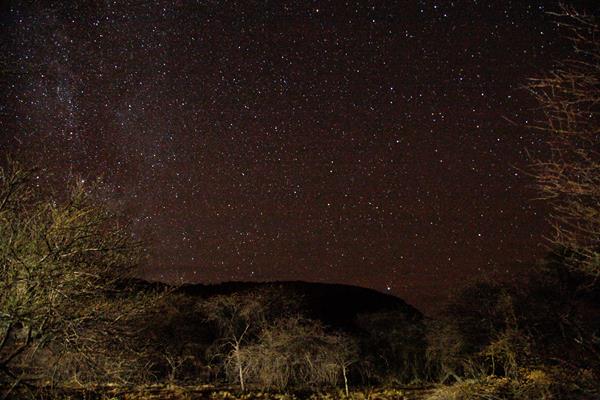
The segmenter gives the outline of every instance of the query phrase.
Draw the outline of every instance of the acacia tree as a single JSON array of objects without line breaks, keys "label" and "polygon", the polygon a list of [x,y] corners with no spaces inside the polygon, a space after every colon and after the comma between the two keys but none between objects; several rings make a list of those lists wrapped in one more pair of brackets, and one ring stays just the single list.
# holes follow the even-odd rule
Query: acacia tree
[{"label": "acacia tree", "polygon": [[[246,367],[241,358],[242,349],[245,344],[252,341],[264,326],[281,311],[294,309],[294,305],[286,301],[284,296],[276,290],[256,290],[243,293],[236,293],[216,296],[202,301],[199,305],[199,311],[205,316],[206,320],[215,326],[218,338],[209,350],[213,359],[217,359],[222,365],[229,380],[238,381],[243,392],[245,388],[245,377]],[[282,303],[275,306],[275,302]]]},{"label": "acacia tree", "polygon": [[572,46],[570,55],[545,76],[531,80],[528,87],[538,102],[545,117],[535,127],[547,133],[547,141],[551,148],[551,158],[533,161],[534,173],[543,198],[550,202],[552,211],[550,220],[554,228],[554,234],[550,239],[557,248],[565,250],[567,267],[588,276],[594,284],[600,275],[600,22],[597,17],[581,13],[563,5],[561,13],[555,15],[566,32]]},{"label": "acacia tree", "polygon": [[7,397],[19,383],[29,383],[56,378],[81,380],[86,372],[95,380],[110,379],[130,380],[141,369],[139,363],[141,349],[133,346],[136,333],[128,323],[147,311],[154,298],[152,294],[135,293],[124,284],[124,279],[130,277],[138,256],[139,244],[133,240],[130,233],[107,208],[97,203],[83,185],[76,183],[62,199],[42,192],[37,185],[34,172],[9,161],[7,167],[0,169],[0,383],[4,382],[8,388],[3,394]]},{"label": "acacia tree", "polygon": [[241,359],[241,348],[249,329],[259,326],[263,319],[263,305],[256,296],[232,294],[217,296],[202,302],[199,307],[201,312],[206,316],[206,320],[216,325],[219,337],[209,350],[212,359],[219,359],[225,367],[226,374],[236,376],[242,391],[245,391],[245,369]]},{"label": "acacia tree", "polygon": [[348,390],[348,368],[356,361],[358,352],[357,344],[350,338],[340,333],[327,331],[319,322],[300,317],[299,299],[290,299],[289,294],[276,288],[265,288],[238,293],[219,295],[204,300],[197,306],[206,319],[214,325],[217,337],[209,352],[222,369],[228,381],[239,383],[243,392],[250,383],[265,387],[283,389],[291,386],[316,388],[325,385],[334,385],[342,380],[347,393]]},{"label": "acacia tree", "polygon": [[306,388],[319,388],[325,385],[333,386],[342,381],[348,396],[348,368],[358,360],[358,346],[350,337],[338,332],[328,332],[318,321],[302,318],[297,316],[278,319],[263,327],[256,341],[243,347],[240,355],[249,381],[253,381],[264,387],[274,387],[281,390],[292,386]]}]

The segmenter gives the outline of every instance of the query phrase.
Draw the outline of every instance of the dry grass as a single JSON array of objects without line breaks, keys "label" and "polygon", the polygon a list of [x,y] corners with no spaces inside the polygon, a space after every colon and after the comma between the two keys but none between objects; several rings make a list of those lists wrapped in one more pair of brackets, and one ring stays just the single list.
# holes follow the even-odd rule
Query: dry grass
[{"label": "dry grass", "polygon": [[506,377],[488,376],[477,379],[471,379],[458,382],[450,386],[444,386],[437,388],[426,400],[468,400],[473,399],[496,400],[565,399],[580,400],[596,399],[600,398],[600,382],[596,373],[589,370],[577,370],[569,371],[562,369],[551,369],[547,370],[534,369],[530,370],[522,370],[514,377]]},{"label": "dry grass", "polygon": [[426,399],[434,390],[423,388],[374,388],[352,391],[346,396],[343,390],[316,392],[290,393],[253,390],[241,393],[234,388],[219,388],[211,385],[193,386],[159,385],[152,385],[129,387],[110,385],[67,388],[39,394],[36,398],[48,400],[58,399],[63,400],[153,400],[157,399],[178,400],[297,400],[305,399],[310,400],[414,400]]}]

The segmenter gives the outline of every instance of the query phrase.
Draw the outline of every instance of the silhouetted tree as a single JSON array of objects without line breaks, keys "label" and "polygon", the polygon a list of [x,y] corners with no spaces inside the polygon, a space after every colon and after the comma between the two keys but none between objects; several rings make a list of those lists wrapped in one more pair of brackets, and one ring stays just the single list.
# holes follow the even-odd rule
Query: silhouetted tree
[{"label": "silhouetted tree", "polygon": [[361,346],[363,354],[361,358],[364,373],[381,382],[408,383],[415,380],[422,379],[425,365],[424,359],[426,344],[424,338],[424,327],[422,323],[411,320],[402,312],[393,310],[382,312],[364,314],[357,316],[357,324],[362,332]]},{"label": "silhouetted tree", "polygon": [[427,321],[427,326],[426,339],[427,343],[426,356],[426,375],[428,379],[441,383],[445,383],[452,379],[456,381],[461,381],[464,372],[465,358],[465,343],[458,326],[454,320],[438,319]]},{"label": "silhouetted tree", "polygon": [[[530,318],[525,311],[525,303],[532,300],[529,292],[520,292],[516,287],[494,282],[475,282],[458,291],[446,307],[442,316],[428,322],[427,341],[427,366],[429,377],[440,382],[446,382],[449,378],[459,381],[464,377],[475,378],[490,375],[514,376],[519,368],[532,363],[531,348],[534,342],[531,333]],[[547,316],[535,316],[543,318]]]}]

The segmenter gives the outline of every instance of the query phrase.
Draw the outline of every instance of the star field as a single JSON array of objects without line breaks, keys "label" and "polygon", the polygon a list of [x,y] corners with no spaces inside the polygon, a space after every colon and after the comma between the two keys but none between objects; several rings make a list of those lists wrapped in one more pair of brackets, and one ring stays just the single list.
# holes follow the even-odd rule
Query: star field
[{"label": "star field", "polygon": [[545,211],[535,197],[531,179],[521,170],[527,166],[527,154],[544,152],[543,137],[525,127],[536,114],[524,87],[526,79],[552,67],[549,60],[559,58],[565,46],[546,12],[556,9],[557,1],[413,1],[343,2],[248,1],[244,2],[196,1],[88,1],[50,4],[11,3],[2,9],[3,47],[12,72],[2,83],[1,148],[67,178],[99,179],[101,196],[132,219],[135,234],[149,245],[142,274],[152,279],[209,282],[233,280],[300,280],[347,283],[391,292],[426,310],[467,279],[486,274],[507,276],[519,269],[514,264],[533,261],[544,253]]}]

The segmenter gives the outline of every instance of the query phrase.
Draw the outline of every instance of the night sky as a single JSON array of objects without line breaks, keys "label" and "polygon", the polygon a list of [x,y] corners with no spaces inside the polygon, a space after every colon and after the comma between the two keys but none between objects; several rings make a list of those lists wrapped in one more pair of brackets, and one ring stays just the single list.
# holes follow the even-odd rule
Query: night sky
[{"label": "night sky", "polygon": [[523,88],[527,78],[546,71],[568,49],[546,12],[558,9],[555,1],[465,1],[241,1],[153,1],[3,2],[0,19],[5,73],[1,82],[0,151],[34,163],[64,179],[101,180],[99,195],[132,219],[136,237],[146,240],[149,250],[142,273],[152,279],[194,282],[298,280],[354,284],[398,295],[421,309],[430,310],[454,288],[477,275],[515,277],[522,266],[545,254],[544,204],[534,201],[533,181],[524,172],[528,155],[544,155],[543,136],[526,127],[535,117],[534,104]]}]

